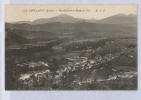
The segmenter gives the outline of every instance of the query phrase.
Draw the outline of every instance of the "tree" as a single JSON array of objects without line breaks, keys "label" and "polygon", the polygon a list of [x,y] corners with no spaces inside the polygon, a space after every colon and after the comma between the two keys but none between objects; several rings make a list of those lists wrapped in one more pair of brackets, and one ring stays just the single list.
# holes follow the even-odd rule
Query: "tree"
[{"label": "tree", "polygon": [[8,90],[12,90],[14,85],[14,83],[18,74],[18,72],[16,66],[15,59],[16,58],[12,57],[8,60],[6,60],[5,67],[5,89]]}]

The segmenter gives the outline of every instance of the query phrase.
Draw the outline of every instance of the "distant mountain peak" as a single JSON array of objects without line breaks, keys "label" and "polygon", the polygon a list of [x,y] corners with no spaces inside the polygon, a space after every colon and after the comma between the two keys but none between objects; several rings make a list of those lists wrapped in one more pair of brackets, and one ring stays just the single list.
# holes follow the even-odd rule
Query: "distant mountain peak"
[{"label": "distant mountain peak", "polygon": [[63,14],[49,18],[44,18],[38,19],[32,22],[31,24],[36,24],[34,25],[39,24],[51,23],[55,22],[68,23],[75,23],[80,20],[83,20],[80,18],[75,18],[69,15],[65,14]]},{"label": "distant mountain peak", "polygon": [[122,13],[119,13],[119,14],[108,17],[104,19],[98,21],[98,23],[105,24],[117,24],[125,26],[136,27],[137,23],[136,25],[137,21],[137,19],[136,15],[132,14],[127,15]]},{"label": "distant mountain peak", "polygon": [[117,14],[119,16],[124,16],[128,17],[126,16],[132,17],[136,17],[138,15],[132,14],[128,14],[128,15],[121,13]]},{"label": "distant mountain peak", "polygon": [[60,14],[62,15],[54,16],[54,18],[75,18],[71,16],[66,14]]},{"label": "distant mountain peak", "polygon": [[62,14],[57,16],[55,17],[73,17],[71,16],[66,14]]},{"label": "distant mountain peak", "polygon": [[132,17],[136,17],[138,16],[134,14],[130,14],[128,16]]},{"label": "distant mountain peak", "polygon": [[120,16],[128,16],[126,14],[120,13],[116,15]]}]

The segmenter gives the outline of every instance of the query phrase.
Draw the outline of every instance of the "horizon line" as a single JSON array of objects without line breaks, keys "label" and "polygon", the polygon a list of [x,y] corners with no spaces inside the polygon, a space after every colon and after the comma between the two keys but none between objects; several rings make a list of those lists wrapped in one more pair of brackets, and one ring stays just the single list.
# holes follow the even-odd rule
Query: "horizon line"
[{"label": "horizon line", "polygon": [[[21,21],[26,22],[34,22],[35,20],[42,19],[47,19],[59,16],[63,15],[67,15],[72,17],[75,18],[79,18],[83,20],[89,20],[94,18],[84,19],[86,18],[75,17],[71,15],[64,13],[65,14],[61,14],[47,18],[43,17],[45,18],[39,18],[32,21],[22,21],[24,20],[13,22],[4,22],[7,23],[14,23],[23,22]],[[100,20],[114,16],[121,14],[125,15],[126,16],[133,15],[137,16],[137,14],[129,13],[131,14],[119,13],[117,14],[115,14],[104,18],[98,19],[94,19],[96,20]]]}]

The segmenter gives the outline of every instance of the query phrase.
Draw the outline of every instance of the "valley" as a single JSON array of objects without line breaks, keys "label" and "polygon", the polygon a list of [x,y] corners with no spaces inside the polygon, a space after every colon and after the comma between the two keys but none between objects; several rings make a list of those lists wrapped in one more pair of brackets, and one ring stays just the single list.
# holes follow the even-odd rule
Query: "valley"
[{"label": "valley", "polygon": [[[136,19],[135,15],[122,15],[120,14],[103,19],[92,22],[88,22],[91,20],[86,20],[79,18],[74,18],[68,15],[63,15],[52,17],[54,18],[42,19],[38,19],[32,22],[5,23],[5,65],[6,89],[11,90],[124,90],[136,90],[137,88],[137,52],[137,34]],[[125,22],[119,22],[123,20]]]}]

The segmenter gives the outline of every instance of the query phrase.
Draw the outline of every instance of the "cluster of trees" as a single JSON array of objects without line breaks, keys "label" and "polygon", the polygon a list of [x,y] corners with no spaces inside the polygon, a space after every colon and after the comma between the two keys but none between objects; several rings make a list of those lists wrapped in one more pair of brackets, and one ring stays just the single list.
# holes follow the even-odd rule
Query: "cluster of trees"
[{"label": "cluster of trees", "polygon": [[[6,28],[5,30],[6,34],[5,36],[6,36],[5,38],[6,42],[6,46],[8,46],[14,44],[22,44],[37,43],[39,41],[46,41],[55,40],[59,38],[57,37],[58,35],[54,33],[45,31],[30,31],[15,29],[10,28]],[[28,38],[28,37],[32,37],[33,38]]]},{"label": "cluster of trees", "polygon": [[5,39],[6,43],[5,41],[5,45],[6,47],[15,43],[24,44],[25,44],[29,43],[29,39],[23,37],[19,35],[14,33],[15,32],[10,32],[12,33],[7,33]]},{"label": "cluster of trees", "polygon": [[5,89],[8,90],[12,90],[14,85],[15,80],[16,82],[17,77],[19,74],[18,69],[17,71],[16,65],[15,58],[12,57],[6,61],[5,66]]},{"label": "cluster of trees", "polygon": [[[56,54],[57,53],[53,52],[52,47],[56,45],[58,45],[64,42],[64,41],[68,41],[68,39],[64,38],[60,39],[59,39],[55,41],[49,43],[44,46],[39,46],[29,47],[31,48],[27,47],[26,49],[20,49],[6,50],[5,56],[6,58],[10,58],[12,56],[18,59],[19,61],[21,58],[21,61],[25,61],[26,63],[26,61],[39,60],[43,60],[47,58]],[[37,57],[36,57],[35,53],[38,53],[41,54]],[[46,52],[48,53],[44,54],[41,53],[45,51],[48,51]]]},{"label": "cluster of trees", "polygon": [[130,44],[129,43],[128,48],[134,48],[138,45],[134,44]]},{"label": "cluster of trees", "polygon": [[39,71],[43,70],[48,69],[51,71],[56,71],[59,67],[60,63],[64,62],[65,64],[65,59],[63,58],[59,60],[58,60],[54,58],[52,60],[49,64],[49,67],[43,66],[44,65],[38,66],[36,66],[32,68],[32,66],[30,69],[28,65],[23,65],[23,67],[21,67],[17,66],[17,63],[15,57],[11,57],[7,59],[6,58],[5,69],[5,88],[6,90],[10,90],[14,89],[14,84],[23,84],[21,83],[22,81],[19,83],[19,81],[16,81],[21,73],[26,73],[30,71]]},{"label": "cluster of trees", "polygon": [[113,39],[103,39],[95,42],[93,41],[89,41],[81,43],[73,43],[69,45],[66,46],[65,49],[68,53],[69,52],[76,50],[86,50],[88,46],[89,47],[93,47],[91,48],[96,49],[99,47],[101,47],[105,46],[106,42],[109,42],[115,40]]},{"label": "cluster of trees", "polygon": [[47,74],[46,77],[42,77],[39,81],[35,76],[31,77],[33,81],[32,82],[32,86],[30,82],[30,81],[27,80],[25,81],[30,83],[28,84],[24,84],[24,81],[17,81],[14,85],[14,90],[137,90],[137,85],[138,87],[137,80],[137,76],[135,76],[131,78],[126,78],[124,79],[120,78],[113,80],[105,81],[107,80],[103,81],[95,81],[91,83],[87,83],[79,84],[73,82],[75,78],[72,73],[67,75],[67,73],[62,73],[66,75],[64,76],[66,77],[62,76],[60,82],[56,83],[55,84],[53,78],[49,78]]},{"label": "cluster of trees", "polygon": [[48,73],[47,72],[44,76],[39,78],[40,77],[35,77],[35,75],[30,76],[30,78],[25,80],[17,80],[15,81],[13,86],[14,88],[14,90],[29,90],[44,89],[48,90],[52,89],[54,79],[53,81],[53,78],[50,78]]},{"label": "cluster of trees", "polygon": [[96,82],[92,83],[87,85],[87,90],[137,90],[137,76],[136,76],[132,78],[127,79],[129,78],[126,79],[125,77],[125,79],[119,78],[115,80],[106,81]]},{"label": "cluster of trees", "polygon": [[[74,87],[73,82],[75,78],[74,73],[74,72],[63,72],[63,74],[60,78],[56,80],[54,77],[55,74],[56,76],[56,73],[52,74],[52,76],[51,78],[49,73],[47,73],[41,77],[40,78],[36,77],[33,74],[29,79],[23,80],[16,80],[13,85],[13,89],[16,90],[72,90],[74,89],[73,85]],[[55,82],[58,81],[57,83]]]}]

